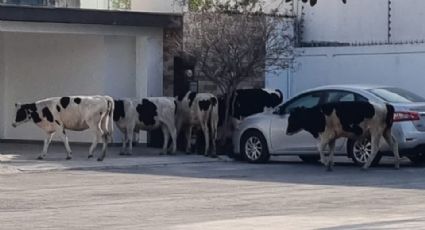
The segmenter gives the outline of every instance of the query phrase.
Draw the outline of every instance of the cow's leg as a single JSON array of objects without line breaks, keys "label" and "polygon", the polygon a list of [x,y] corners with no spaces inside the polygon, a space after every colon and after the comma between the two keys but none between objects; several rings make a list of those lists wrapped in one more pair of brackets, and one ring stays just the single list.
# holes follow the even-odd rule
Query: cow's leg
[{"label": "cow's leg", "polygon": [[102,144],[103,142],[101,156],[96,160],[100,161],[103,161],[106,155],[106,151],[108,142],[108,134],[104,133],[101,135],[102,139]]},{"label": "cow's leg", "polygon": [[125,155],[126,153],[127,142],[128,138],[127,131],[125,131],[123,132],[122,141],[122,146],[121,150],[120,155]]},{"label": "cow's leg", "polygon": [[127,131],[128,130],[126,135],[128,144],[128,151],[124,154],[127,155],[132,155],[133,153],[133,149],[134,133],[134,128],[129,129],[128,127]]},{"label": "cow's leg", "polygon": [[105,133],[102,129],[101,121],[102,115],[102,113],[100,113],[97,117],[96,114],[87,121],[87,125],[89,126],[89,129],[92,134],[92,143],[89,149],[89,153],[88,158],[92,158],[93,157],[93,153],[98,143],[99,137],[102,137],[102,139],[105,135],[107,138],[107,133]]},{"label": "cow's leg", "polygon": [[334,162],[335,143],[335,140],[331,140],[328,145],[329,147],[329,159],[327,165],[327,171],[331,171],[333,170]]},{"label": "cow's leg", "polygon": [[163,143],[162,154],[167,154],[167,153],[169,138],[170,135],[168,130],[166,126],[164,125],[166,124],[161,124],[161,128],[163,135]]},{"label": "cow's leg", "polygon": [[98,141],[98,134],[94,131],[93,130],[92,139],[92,143],[89,149],[89,153],[88,158],[90,158],[88,159],[93,158],[94,154],[93,153],[96,147],[97,147]]},{"label": "cow's leg", "polygon": [[371,154],[368,159],[366,163],[364,164],[363,169],[368,169],[372,163],[377,154],[379,150],[379,144],[381,137],[381,135],[380,135],[382,132],[371,131]]},{"label": "cow's leg", "polygon": [[44,158],[47,154],[48,148],[55,133],[53,132],[54,133],[49,133],[47,134],[45,140],[44,138],[44,143],[42,153],[36,158],[39,160],[45,159]]},{"label": "cow's leg", "polygon": [[172,142],[171,151],[172,154],[176,153],[177,147],[177,131],[175,127],[171,126],[171,127],[169,126],[168,128],[170,132]]},{"label": "cow's leg", "polygon": [[69,144],[68,138],[66,134],[65,130],[62,130],[62,133],[61,138],[64,143],[66,149],[67,155],[66,160],[68,160],[72,159],[72,152],[70,147]]},{"label": "cow's leg", "polygon": [[394,164],[397,169],[400,167],[400,157],[399,152],[398,145],[397,141],[394,138],[391,133],[391,129],[388,129],[384,131],[384,138],[390,147],[391,147],[394,154]]},{"label": "cow's leg", "polygon": [[326,147],[327,143],[322,140],[320,140],[320,142],[318,144],[318,148],[320,155],[320,161],[323,165],[327,166],[327,162],[326,161],[324,152]]},{"label": "cow's leg", "polygon": [[209,143],[210,145],[209,131],[208,124],[203,124],[201,125],[202,129],[204,135],[205,145],[204,155],[207,156],[208,156],[209,152]]},{"label": "cow's leg", "polygon": [[217,156],[216,149],[217,133],[217,126],[212,123],[211,126],[211,142],[212,146],[211,155],[212,157],[216,157]]},{"label": "cow's leg", "polygon": [[191,143],[192,129],[192,125],[189,125],[185,131],[186,143],[186,148],[185,150],[187,154],[190,154],[191,153],[190,149],[191,151]]},{"label": "cow's leg", "polygon": [[[169,151],[172,155],[173,154],[176,152],[177,146],[177,131],[175,125],[173,123],[175,122],[168,122],[170,121],[164,123],[164,124],[171,138],[172,144],[168,149],[168,153]],[[168,148],[168,144],[167,142],[167,146]]]},{"label": "cow's leg", "polygon": [[139,129],[135,130],[136,124],[134,120],[132,121],[127,123],[126,128],[126,136],[128,144],[128,148],[125,154],[126,155],[132,155],[133,153],[133,143],[135,135],[135,133],[140,133],[140,131]]}]

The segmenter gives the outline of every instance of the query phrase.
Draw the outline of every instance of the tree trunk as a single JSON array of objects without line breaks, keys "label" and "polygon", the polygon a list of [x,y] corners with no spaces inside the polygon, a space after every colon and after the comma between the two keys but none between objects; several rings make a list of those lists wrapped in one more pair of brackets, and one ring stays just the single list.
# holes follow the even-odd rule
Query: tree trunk
[{"label": "tree trunk", "polygon": [[226,90],[225,95],[225,113],[223,125],[222,129],[223,131],[222,135],[220,138],[220,144],[223,145],[225,144],[227,139],[229,135],[227,134],[230,132],[232,132],[230,125],[232,125],[231,120],[230,122],[231,115],[230,117],[230,112],[233,111],[234,102],[235,96],[232,102],[232,95],[234,91],[235,93],[236,87],[232,86]]}]

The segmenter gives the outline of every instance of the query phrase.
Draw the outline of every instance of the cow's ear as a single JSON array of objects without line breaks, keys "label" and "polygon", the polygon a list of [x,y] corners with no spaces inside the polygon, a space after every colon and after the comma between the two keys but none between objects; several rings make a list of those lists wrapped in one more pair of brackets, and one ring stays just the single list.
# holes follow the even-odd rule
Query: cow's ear
[{"label": "cow's ear", "polygon": [[17,102],[16,104],[15,102],[15,108],[17,108],[21,107],[21,103]]}]

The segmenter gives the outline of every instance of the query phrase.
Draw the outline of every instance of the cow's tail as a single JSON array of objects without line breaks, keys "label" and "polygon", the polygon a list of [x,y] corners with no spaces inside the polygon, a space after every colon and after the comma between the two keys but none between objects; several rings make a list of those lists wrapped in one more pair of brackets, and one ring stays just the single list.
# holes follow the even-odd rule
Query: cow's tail
[{"label": "cow's tail", "polygon": [[278,93],[281,100],[280,104],[281,103],[283,102],[283,94],[281,90],[277,89],[276,90],[277,94]]},{"label": "cow's tail", "polygon": [[394,118],[394,114],[395,110],[393,106],[389,104],[386,104],[387,113],[386,114],[386,120],[385,120],[387,127],[387,129],[390,129],[392,127]]},{"label": "cow's tail", "polygon": [[106,132],[108,136],[109,141],[112,142],[113,142],[113,115],[115,104],[113,99],[109,97],[107,99],[107,115],[105,118],[106,128]]}]

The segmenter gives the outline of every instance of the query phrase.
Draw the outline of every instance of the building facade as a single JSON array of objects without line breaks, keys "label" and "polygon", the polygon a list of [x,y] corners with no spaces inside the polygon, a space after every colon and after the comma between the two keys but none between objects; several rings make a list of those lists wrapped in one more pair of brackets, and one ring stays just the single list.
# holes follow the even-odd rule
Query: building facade
[{"label": "building facade", "polygon": [[297,27],[298,42],[295,54],[295,58],[292,68],[281,72],[276,76],[270,76],[266,78],[266,85],[271,86],[277,85],[290,96],[312,87],[330,84],[380,84],[403,87],[425,97],[425,93],[421,85],[425,84],[423,76],[425,72],[421,65],[425,60],[425,27],[422,22],[425,18],[422,12],[425,2],[420,0],[355,0],[342,4],[340,0],[328,0],[319,2],[316,6],[312,7],[299,1],[294,3],[294,13],[297,17]]},{"label": "building facade", "polygon": [[[45,7],[0,5],[0,139],[40,140],[44,136],[37,127],[31,124],[23,125],[26,127],[12,128],[11,123],[14,118],[14,102],[26,103],[49,97],[68,95],[91,95],[98,94],[109,95],[117,98],[128,97],[163,96],[163,64],[163,35],[165,29],[181,27],[181,17],[174,14],[163,14],[100,10],[81,10]],[[86,133],[71,133],[69,138],[73,141],[84,142],[90,140]]]}]

